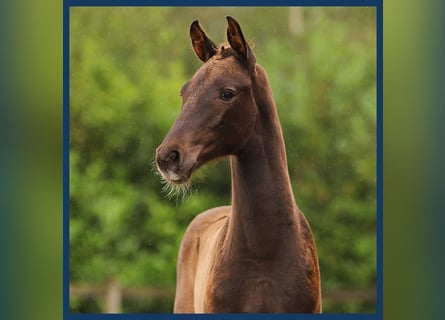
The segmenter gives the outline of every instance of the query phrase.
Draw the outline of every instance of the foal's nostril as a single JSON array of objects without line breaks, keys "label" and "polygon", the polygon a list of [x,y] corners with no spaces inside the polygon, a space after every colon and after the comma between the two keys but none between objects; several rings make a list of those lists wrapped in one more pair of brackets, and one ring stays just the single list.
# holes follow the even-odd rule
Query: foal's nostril
[{"label": "foal's nostril", "polygon": [[177,166],[179,164],[180,160],[180,155],[178,151],[175,150],[171,152],[166,159],[167,163],[170,165]]},{"label": "foal's nostril", "polygon": [[162,170],[175,170],[179,168],[181,158],[180,153],[180,152],[176,150],[164,152],[157,150],[156,162],[157,162],[158,167]]}]

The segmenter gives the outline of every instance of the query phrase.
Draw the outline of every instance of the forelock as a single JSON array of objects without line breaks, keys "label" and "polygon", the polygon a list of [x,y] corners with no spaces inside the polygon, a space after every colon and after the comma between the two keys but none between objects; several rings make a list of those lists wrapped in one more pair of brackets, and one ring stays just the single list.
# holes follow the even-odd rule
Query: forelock
[{"label": "forelock", "polygon": [[230,46],[226,45],[221,45],[216,55],[216,59],[224,59],[232,56],[236,57],[236,53],[235,52]]}]

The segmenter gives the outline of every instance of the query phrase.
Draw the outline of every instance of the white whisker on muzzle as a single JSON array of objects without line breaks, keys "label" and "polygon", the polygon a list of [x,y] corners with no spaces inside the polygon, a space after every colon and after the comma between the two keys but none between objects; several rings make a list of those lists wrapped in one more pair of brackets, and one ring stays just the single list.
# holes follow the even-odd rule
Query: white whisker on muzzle
[{"label": "white whisker on muzzle", "polygon": [[[204,181],[203,177],[198,174],[193,174],[187,182],[181,183],[176,183],[168,179],[167,175],[160,170],[157,165],[156,160],[152,160],[151,169],[155,174],[159,176],[162,184],[163,184],[162,191],[165,195],[168,200],[176,199],[177,204],[180,198],[182,203],[191,195],[198,190],[198,185]],[[172,179],[178,178],[176,174],[177,173],[169,172],[168,176]]]}]

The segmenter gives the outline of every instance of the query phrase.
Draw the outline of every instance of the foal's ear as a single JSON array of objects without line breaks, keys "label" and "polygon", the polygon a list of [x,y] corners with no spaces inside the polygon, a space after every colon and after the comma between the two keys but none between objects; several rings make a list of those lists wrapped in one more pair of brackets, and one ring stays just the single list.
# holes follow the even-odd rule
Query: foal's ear
[{"label": "foal's ear", "polygon": [[211,39],[210,40],[202,29],[197,20],[196,20],[191,24],[190,31],[190,36],[192,43],[193,48],[197,56],[204,62],[210,59],[217,51],[217,46]]},{"label": "foal's ear", "polygon": [[249,67],[251,66],[255,67],[255,58],[251,51],[251,50],[243,35],[241,28],[237,21],[231,16],[227,16],[226,19],[228,20],[227,35],[227,39],[230,44],[232,48],[240,59],[243,62],[247,63]]}]

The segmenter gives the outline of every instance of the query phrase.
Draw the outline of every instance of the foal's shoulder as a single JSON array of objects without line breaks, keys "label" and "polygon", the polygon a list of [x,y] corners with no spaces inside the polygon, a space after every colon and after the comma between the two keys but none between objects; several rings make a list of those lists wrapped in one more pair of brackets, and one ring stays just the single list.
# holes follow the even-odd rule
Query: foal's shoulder
[{"label": "foal's shoulder", "polygon": [[197,215],[192,221],[188,227],[187,233],[193,232],[191,233],[201,233],[207,230],[213,226],[218,226],[225,222],[231,212],[231,206],[222,206],[207,210]]},{"label": "foal's shoulder", "polygon": [[223,206],[210,209],[199,214],[195,217],[193,219],[187,228],[183,237],[180,250],[180,258],[183,254],[188,255],[190,251],[199,250],[200,245],[207,241],[211,235],[216,235],[226,221],[231,213],[231,206]]}]

